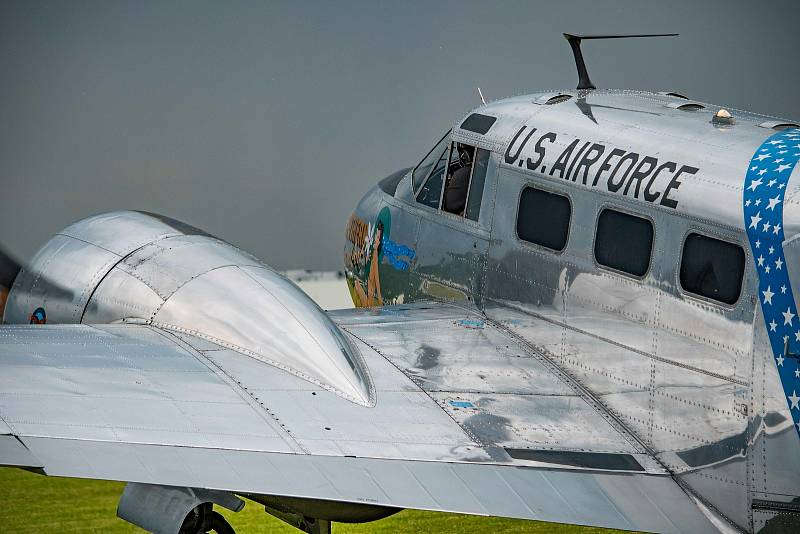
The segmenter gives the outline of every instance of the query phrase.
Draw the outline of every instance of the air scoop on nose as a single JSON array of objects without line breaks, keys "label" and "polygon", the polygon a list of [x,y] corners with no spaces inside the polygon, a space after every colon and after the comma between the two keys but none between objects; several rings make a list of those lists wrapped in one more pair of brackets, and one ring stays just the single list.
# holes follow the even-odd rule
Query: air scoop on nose
[{"label": "air scoop on nose", "polygon": [[368,406],[374,404],[374,395],[366,368],[358,351],[320,308],[301,290],[291,282],[268,268],[251,265],[231,265],[209,271],[186,283],[171,295],[153,318],[153,325],[197,335],[283,369],[357,403]]}]

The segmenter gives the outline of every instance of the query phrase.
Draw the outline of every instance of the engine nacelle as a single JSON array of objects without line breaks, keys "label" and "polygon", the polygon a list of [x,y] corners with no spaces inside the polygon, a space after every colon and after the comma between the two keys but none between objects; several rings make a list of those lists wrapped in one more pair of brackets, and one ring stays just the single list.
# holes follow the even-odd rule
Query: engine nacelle
[{"label": "engine nacelle", "polygon": [[185,334],[206,340],[280,368],[360,404],[369,405],[374,402],[374,392],[366,366],[356,346],[302,290],[251,255],[198,229],[171,219],[147,213],[124,211],[93,216],[69,226],[46,243],[17,277],[9,294],[4,316],[5,323],[27,323],[44,316],[48,323],[105,324],[124,321],[150,325],[179,335]]}]

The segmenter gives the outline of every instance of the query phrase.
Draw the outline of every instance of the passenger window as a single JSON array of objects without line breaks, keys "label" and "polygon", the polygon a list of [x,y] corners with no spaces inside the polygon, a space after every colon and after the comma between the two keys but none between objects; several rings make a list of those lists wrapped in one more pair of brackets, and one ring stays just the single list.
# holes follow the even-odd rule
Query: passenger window
[{"label": "passenger window", "polygon": [[680,270],[680,282],[683,289],[691,293],[728,304],[733,304],[738,300],[741,290],[745,261],[745,254],[743,248],[732,243],[694,233],[687,235],[684,245]]},{"label": "passenger window", "polygon": [[566,245],[571,217],[571,207],[569,199],[565,196],[530,187],[526,187],[521,194],[517,218],[517,234],[520,239],[557,251],[562,251]]},{"label": "passenger window", "polygon": [[432,167],[438,160],[442,153],[448,147],[450,131],[448,131],[423,159],[412,172],[412,186],[415,193],[419,191]]},{"label": "passenger window", "polygon": [[651,260],[653,237],[653,224],[647,219],[610,209],[604,209],[598,218],[594,249],[596,261],[601,265],[641,278],[647,271]]}]

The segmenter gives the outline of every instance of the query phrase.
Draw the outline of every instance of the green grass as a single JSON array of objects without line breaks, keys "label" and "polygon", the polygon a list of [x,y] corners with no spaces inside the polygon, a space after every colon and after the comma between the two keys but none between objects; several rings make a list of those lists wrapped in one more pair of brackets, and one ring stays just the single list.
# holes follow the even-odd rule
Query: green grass
[{"label": "green grass", "polygon": [[[27,533],[54,532],[62,533],[79,532],[143,532],[136,527],[115,517],[116,506],[124,484],[115,482],[45,477],[17,469],[0,468],[0,532]],[[333,531],[337,534],[458,532],[464,534],[492,532],[500,534],[509,533],[611,533],[615,531],[538,522],[406,510],[381,521],[358,525],[334,524]],[[265,513],[260,505],[248,500],[241,513],[223,512],[238,533],[295,533],[299,532]]]}]

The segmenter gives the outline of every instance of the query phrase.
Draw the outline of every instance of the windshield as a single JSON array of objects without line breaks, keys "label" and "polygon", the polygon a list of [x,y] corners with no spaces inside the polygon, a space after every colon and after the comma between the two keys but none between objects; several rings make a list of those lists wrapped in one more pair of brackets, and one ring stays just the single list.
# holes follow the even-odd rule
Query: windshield
[{"label": "windshield", "polygon": [[422,161],[417,165],[412,174],[412,186],[415,193],[419,190],[432,167],[446,147],[450,132],[449,130],[428,153]]}]

